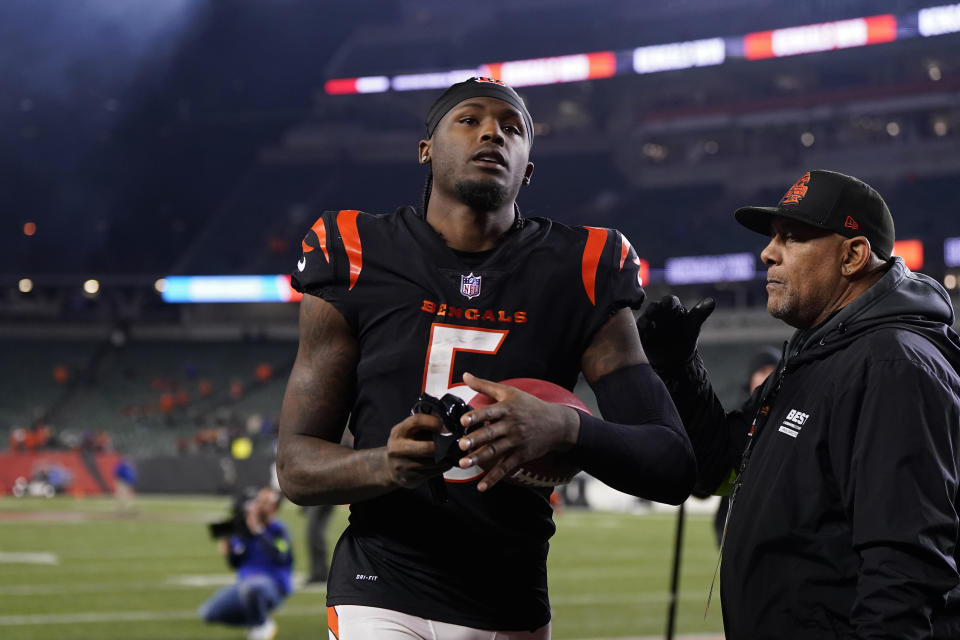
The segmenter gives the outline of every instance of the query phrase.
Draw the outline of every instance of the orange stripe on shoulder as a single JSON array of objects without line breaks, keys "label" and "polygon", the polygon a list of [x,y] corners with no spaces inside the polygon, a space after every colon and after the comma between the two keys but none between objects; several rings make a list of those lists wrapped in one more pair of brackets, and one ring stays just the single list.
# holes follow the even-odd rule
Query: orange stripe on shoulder
[{"label": "orange stripe on shoulder", "polygon": [[331,606],[327,608],[328,628],[333,637],[339,639],[339,622],[337,613],[334,607]]},{"label": "orange stripe on shoulder", "polygon": [[[311,228],[317,236],[320,247],[322,251],[328,264],[330,260],[328,250],[326,244],[326,230],[324,221],[322,215],[313,225]],[[302,242],[302,249],[305,254],[313,251],[313,247],[307,245],[305,238]]]},{"label": "orange stripe on shoulder", "polygon": [[582,276],[584,288],[591,303],[595,305],[595,282],[597,269],[608,234],[607,229],[592,227],[585,227],[588,231],[588,235],[585,246],[582,259]]},{"label": "orange stripe on shoulder", "polygon": [[357,227],[357,217],[359,213],[357,210],[341,210],[337,216],[337,225],[347,254],[349,265],[349,289],[352,290],[356,283],[362,268],[362,246]]}]

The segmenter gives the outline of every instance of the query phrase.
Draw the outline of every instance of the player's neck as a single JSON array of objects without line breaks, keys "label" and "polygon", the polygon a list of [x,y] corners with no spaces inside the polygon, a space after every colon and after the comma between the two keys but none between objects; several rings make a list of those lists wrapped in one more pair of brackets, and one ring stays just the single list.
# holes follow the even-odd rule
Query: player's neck
[{"label": "player's neck", "polygon": [[515,224],[517,215],[512,201],[493,211],[478,212],[463,203],[442,198],[435,191],[428,204],[426,220],[435,231],[442,236],[448,246],[455,250],[473,252],[485,251],[498,245],[501,239]]}]

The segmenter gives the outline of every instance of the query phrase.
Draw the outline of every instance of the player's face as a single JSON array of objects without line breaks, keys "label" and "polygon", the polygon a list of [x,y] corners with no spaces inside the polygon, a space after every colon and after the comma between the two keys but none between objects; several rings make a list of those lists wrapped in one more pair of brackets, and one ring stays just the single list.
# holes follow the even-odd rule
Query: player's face
[{"label": "player's face", "polygon": [[268,521],[272,517],[276,510],[277,496],[272,490],[264,488],[259,491],[254,500],[252,507],[264,522]]},{"label": "player's face", "polygon": [[495,98],[479,97],[466,99],[450,110],[439,123],[432,139],[429,150],[435,184],[459,193],[466,188],[491,189],[500,193],[504,201],[511,201],[515,198],[524,177],[532,173],[533,165],[529,163],[530,139],[521,114],[509,104]]},{"label": "player's face", "polygon": [[772,237],[766,248],[761,253],[761,258],[768,268],[766,289],[768,294],[767,310],[770,314],[796,328],[810,328],[822,322],[836,308],[843,292],[843,280],[841,272],[843,236],[783,217],[776,217],[771,225]]}]

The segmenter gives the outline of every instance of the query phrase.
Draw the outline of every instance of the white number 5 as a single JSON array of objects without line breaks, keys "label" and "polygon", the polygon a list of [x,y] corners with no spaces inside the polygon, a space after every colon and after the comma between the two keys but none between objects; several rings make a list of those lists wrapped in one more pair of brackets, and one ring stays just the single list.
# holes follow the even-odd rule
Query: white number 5
[{"label": "white number 5", "polygon": [[[422,391],[438,398],[447,393],[456,395],[465,401],[468,401],[477,393],[462,383],[452,384],[454,361],[457,352],[483,353],[493,355],[497,353],[509,330],[481,329],[435,323],[431,327],[431,334],[427,349]],[[467,482],[479,477],[483,471],[475,466],[468,469],[452,468],[444,474],[445,480],[455,482]]]}]

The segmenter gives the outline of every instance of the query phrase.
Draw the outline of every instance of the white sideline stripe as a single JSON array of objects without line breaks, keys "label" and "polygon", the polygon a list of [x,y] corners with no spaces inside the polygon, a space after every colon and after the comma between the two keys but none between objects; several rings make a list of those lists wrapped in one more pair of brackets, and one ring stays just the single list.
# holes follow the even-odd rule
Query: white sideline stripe
[{"label": "white sideline stripe", "polygon": [[0,552],[0,563],[38,564],[47,565],[56,565],[60,563],[57,554],[46,552]]},{"label": "white sideline stripe", "polygon": [[236,579],[232,573],[224,574],[191,575],[175,576],[168,577],[165,584],[176,586],[193,587],[225,586],[233,583]]},{"label": "white sideline stripe", "polygon": [[142,583],[94,583],[72,584],[48,584],[16,585],[0,586],[0,596],[21,596],[96,593],[172,590],[188,588],[182,585],[170,585],[156,582],[150,583],[144,582]]},{"label": "white sideline stripe", "polygon": [[[0,627],[15,626],[142,621],[174,619],[189,619],[197,617],[197,612],[193,610],[171,610],[167,611],[118,611],[86,612],[63,614],[45,614],[0,616]],[[553,604],[562,604],[568,606],[597,606],[595,605],[650,603],[662,604],[669,601],[669,593],[660,594],[621,594],[618,598],[602,595],[555,599]],[[277,612],[276,617],[281,619],[287,616],[314,614],[326,619],[326,606],[285,606]],[[690,636],[686,640],[698,639],[711,640],[716,636]],[[702,599],[700,595],[692,595],[688,597],[680,597],[681,601]],[[646,640],[637,636],[635,640]]]},{"label": "white sideline stripe", "polygon": [[[196,611],[163,611],[107,612],[67,614],[51,614],[20,616],[0,616],[0,626],[17,626],[63,624],[143,621],[181,619],[189,619],[197,617]],[[315,614],[325,620],[326,614],[326,607],[284,607],[275,616],[281,619],[291,614],[296,615]],[[617,638],[585,638],[581,640],[662,640],[662,636],[625,636]],[[677,640],[723,640],[723,635],[707,634],[677,636]]]},{"label": "white sideline stripe", "polygon": [[[13,596],[108,592],[169,590],[207,588],[232,584],[235,580],[235,575],[230,572],[220,574],[172,575],[162,581],[138,582],[115,582],[60,584],[25,584],[0,586],[0,596],[6,595]],[[295,580],[303,581],[305,575],[298,571],[294,575]]]},{"label": "white sideline stripe", "polygon": [[[231,584],[235,577],[232,573],[218,574],[179,575],[169,576],[162,582],[138,582],[16,585],[0,586],[0,596],[20,596],[129,591],[149,591],[206,588]],[[622,593],[617,596],[587,594],[574,596],[560,596],[551,598],[552,604],[576,607],[610,604],[663,604],[669,602],[669,595],[665,591],[655,593]],[[705,594],[699,593],[680,594],[680,601],[705,601]],[[300,584],[305,577],[299,572],[295,572],[294,579],[296,584]],[[0,626],[3,620],[17,617],[0,617]],[[311,591],[300,587],[297,591]]]},{"label": "white sideline stripe", "polygon": [[104,593],[183,590],[196,589],[205,589],[215,586],[230,584],[233,580],[233,576],[226,576],[222,581],[206,580],[197,580],[194,584],[189,580],[178,581],[170,580],[163,582],[127,582],[105,583],[51,584],[27,584],[0,586],[0,596],[21,596],[67,594],[88,593]]},{"label": "white sideline stripe", "polygon": [[[200,618],[195,610],[168,610],[166,611],[117,611],[89,612],[65,614],[45,614],[10,616],[0,616],[0,626],[17,626],[63,624],[143,621],[178,619]],[[316,614],[326,620],[326,607],[317,606],[311,607],[302,606],[300,607],[284,607],[277,613],[277,617],[282,618],[286,615],[291,614],[297,615]]]},{"label": "white sideline stripe", "polygon": [[[610,579],[626,577],[631,578],[661,577],[665,575],[665,569],[658,567],[635,569],[628,567],[600,567],[593,569],[589,568],[571,569],[553,569],[548,572],[551,580],[562,581],[580,580],[592,578]],[[684,567],[683,576],[705,576],[709,577],[713,575],[713,570],[704,566]]]},{"label": "white sideline stripe", "polygon": [[[613,596],[606,594],[594,594],[579,596],[557,597],[550,597],[551,605],[576,606],[595,606],[609,604],[625,605],[634,604],[663,604],[669,602],[671,594],[664,593],[623,593]],[[706,602],[705,594],[692,593],[690,594],[682,594],[678,597],[678,601],[699,601]]]}]

